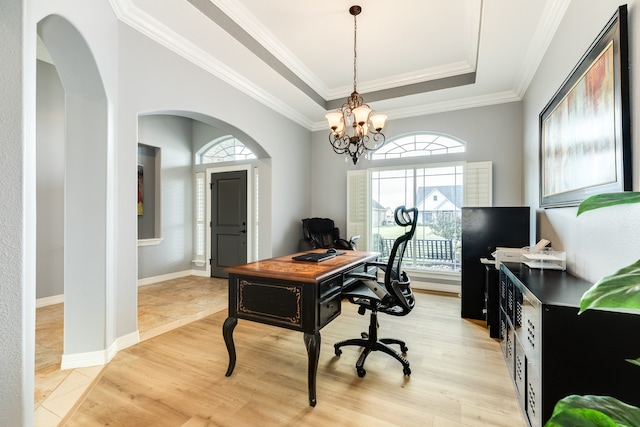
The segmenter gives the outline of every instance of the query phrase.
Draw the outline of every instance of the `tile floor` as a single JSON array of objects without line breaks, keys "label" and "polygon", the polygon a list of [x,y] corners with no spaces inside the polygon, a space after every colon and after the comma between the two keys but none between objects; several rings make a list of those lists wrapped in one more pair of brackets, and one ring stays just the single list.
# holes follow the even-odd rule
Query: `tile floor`
[{"label": "tile floor", "polygon": [[[65,370],[60,369],[63,350],[63,303],[38,308],[36,312],[36,346],[35,369],[35,427],[50,427],[63,425],[92,387],[100,378],[104,366],[89,367]],[[190,276],[140,287],[138,291],[138,329],[140,342],[227,308],[227,283],[226,279]]]}]

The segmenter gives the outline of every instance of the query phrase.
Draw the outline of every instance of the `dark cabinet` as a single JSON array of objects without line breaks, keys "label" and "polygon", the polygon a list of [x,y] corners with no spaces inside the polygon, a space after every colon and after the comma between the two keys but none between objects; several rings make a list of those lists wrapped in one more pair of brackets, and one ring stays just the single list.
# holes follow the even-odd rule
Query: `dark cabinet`
[{"label": "dark cabinet", "polygon": [[487,307],[486,303],[487,291],[485,286],[486,280],[486,269],[479,259],[490,257],[497,247],[513,247],[520,248],[529,245],[530,221],[530,207],[463,207],[462,212],[462,254],[461,277],[461,317],[470,319],[487,320]]},{"label": "dark cabinet", "polygon": [[500,266],[499,302],[501,347],[522,408],[530,425],[534,427],[542,426],[550,417],[557,401],[570,394],[590,394],[611,396],[630,404],[640,406],[640,395],[637,388],[640,383],[640,367],[625,361],[640,357],[640,315],[596,310],[589,310],[578,316],[580,297],[592,284],[563,271],[531,269],[523,264],[506,263]]}]

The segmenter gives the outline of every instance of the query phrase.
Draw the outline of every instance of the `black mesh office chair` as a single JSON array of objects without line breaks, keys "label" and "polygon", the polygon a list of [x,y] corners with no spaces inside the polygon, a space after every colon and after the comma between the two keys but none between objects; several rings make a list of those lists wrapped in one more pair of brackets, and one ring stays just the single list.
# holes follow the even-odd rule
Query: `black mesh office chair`
[{"label": "black mesh office chair", "polygon": [[[339,342],[334,345],[335,355],[340,356],[342,352],[341,346],[356,345],[364,348],[356,364],[358,376],[363,377],[366,373],[364,366],[365,360],[371,351],[383,351],[398,360],[403,366],[403,373],[410,376],[411,372],[408,360],[403,356],[408,350],[405,342],[397,339],[389,338],[379,339],[377,335],[378,329],[377,312],[398,316],[405,316],[414,308],[415,300],[410,285],[410,279],[402,269],[402,261],[407,244],[412,238],[416,227],[418,210],[414,207],[409,209],[402,206],[395,209],[394,215],[396,223],[403,227],[410,227],[408,231],[396,239],[392,249],[387,263],[377,262],[367,263],[366,268],[375,267],[384,270],[384,282],[379,282],[374,270],[371,274],[365,273],[348,275],[359,280],[342,295],[352,303],[359,305],[358,313],[364,315],[367,309],[371,311],[368,333],[363,333],[361,338],[351,339]],[[396,344],[400,346],[401,354],[392,348],[389,344]]]}]

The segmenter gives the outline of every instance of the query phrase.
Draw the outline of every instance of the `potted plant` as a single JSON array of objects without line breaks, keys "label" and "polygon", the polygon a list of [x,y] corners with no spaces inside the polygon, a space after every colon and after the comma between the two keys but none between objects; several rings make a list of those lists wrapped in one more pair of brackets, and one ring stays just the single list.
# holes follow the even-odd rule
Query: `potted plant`
[{"label": "potted plant", "polygon": [[[557,402],[550,420],[546,422],[545,427],[577,427],[640,426],[640,408],[626,404],[610,396],[580,395],[570,395]],[[601,278],[582,296],[580,306],[579,314],[589,309],[618,309],[631,310],[640,314],[640,259],[634,263],[621,269],[612,275]],[[580,204],[577,214],[578,216],[588,211],[621,204],[640,203],[640,192],[624,192],[596,195],[585,200]],[[638,359],[627,359],[629,363],[640,365],[640,354]]]}]

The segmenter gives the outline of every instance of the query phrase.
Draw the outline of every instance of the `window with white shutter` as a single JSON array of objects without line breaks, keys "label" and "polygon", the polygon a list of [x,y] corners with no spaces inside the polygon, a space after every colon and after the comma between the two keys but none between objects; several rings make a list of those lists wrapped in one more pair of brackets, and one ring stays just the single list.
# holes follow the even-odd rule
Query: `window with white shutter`
[{"label": "window with white shutter", "polygon": [[394,208],[402,204],[408,207],[417,207],[419,211],[418,226],[412,242],[405,255],[405,264],[408,269],[434,273],[460,273],[461,210],[462,206],[492,206],[492,161],[481,162],[461,162],[441,164],[427,164],[398,167],[381,167],[347,172],[347,236],[362,235],[357,249],[381,252],[384,259],[386,249],[403,231],[393,221]]}]

